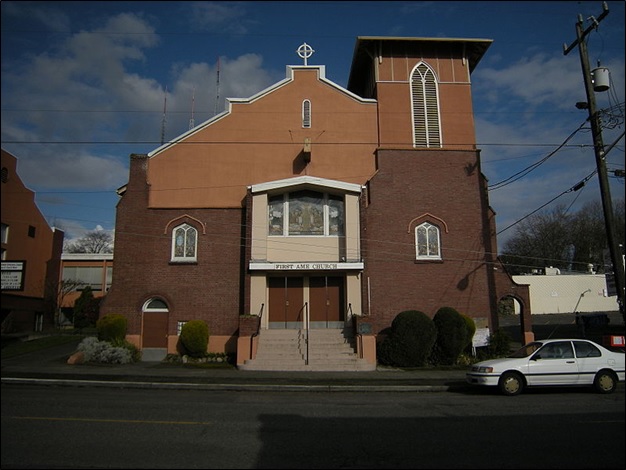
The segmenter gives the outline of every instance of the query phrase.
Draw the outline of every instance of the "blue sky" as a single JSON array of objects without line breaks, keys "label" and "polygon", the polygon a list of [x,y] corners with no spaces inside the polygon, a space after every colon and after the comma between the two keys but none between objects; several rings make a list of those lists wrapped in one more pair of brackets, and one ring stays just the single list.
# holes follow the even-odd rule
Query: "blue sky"
[{"label": "blue sky", "polygon": [[[127,182],[129,154],[149,152],[160,145],[163,128],[166,141],[187,131],[192,116],[197,126],[224,109],[224,98],[246,98],[284,78],[286,65],[303,64],[295,50],[306,41],[315,51],[308,65],[326,65],[326,77],[341,86],[346,86],[357,36],[389,36],[493,39],[493,43],[472,75],[477,139],[482,157],[482,170],[488,179],[490,203],[496,212],[499,246],[516,230],[508,227],[537,209],[547,211],[562,203],[575,212],[588,201],[601,200],[587,112],[574,106],[586,98],[578,47],[565,56],[562,49],[576,40],[576,23],[580,14],[586,27],[603,12],[601,1],[467,2],[324,1],[268,2],[127,2],[105,1],[75,2],[34,2],[0,1],[2,27],[1,130],[2,148],[18,157],[18,171],[26,186],[36,192],[36,202],[50,224],[64,229],[68,241],[96,229],[114,231],[116,189]],[[592,68],[599,63],[610,70],[611,91],[596,94],[598,109],[607,109],[603,138],[606,146],[616,143],[606,158],[610,177],[616,169],[624,170],[624,1],[610,1],[608,14],[586,38]],[[613,200],[624,198],[624,178],[609,177]],[[583,190],[566,191],[591,175]],[[168,96],[166,121],[163,127],[164,96]]]}]

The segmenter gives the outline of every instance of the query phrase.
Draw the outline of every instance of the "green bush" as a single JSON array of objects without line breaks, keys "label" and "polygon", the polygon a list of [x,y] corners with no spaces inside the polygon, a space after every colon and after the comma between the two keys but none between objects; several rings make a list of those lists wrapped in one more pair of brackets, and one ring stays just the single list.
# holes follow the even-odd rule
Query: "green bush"
[{"label": "green bush", "polygon": [[490,357],[494,358],[505,357],[511,354],[511,346],[512,338],[504,329],[499,329],[489,336],[489,343],[487,347],[487,352]]},{"label": "green bush", "polygon": [[127,364],[133,362],[133,356],[131,351],[125,347],[114,346],[110,343],[106,341],[101,341],[94,337],[86,337],[78,345],[77,350],[83,352],[86,362],[112,364]]},{"label": "green bush", "polygon": [[474,336],[476,332],[476,324],[473,318],[464,314],[460,314],[464,320],[466,324],[467,336],[467,341],[464,350],[466,352],[470,352],[472,347],[472,341]]},{"label": "green bush", "polygon": [[125,316],[118,314],[107,314],[101,318],[96,322],[97,334],[99,340],[111,342],[118,341],[124,341],[127,330],[127,319]]},{"label": "green bush", "polygon": [[203,320],[192,320],[185,323],[182,327],[180,336],[180,340],[186,354],[192,357],[202,357],[207,354],[208,341],[209,337],[208,326]]},{"label": "green bush", "polygon": [[433,320],[424,313],[416,310],[409,310],[399,313],[393,320],[389,334],[381,343],[377,350],[378,362],[384,365],[403,367],[420,367],[425,365],[437,336],[437,332]]},{"label": "green bush", "polygon": [[138,362],[141,360],[142,354],[141,350],[136,346],[132,343],[125,339],[121,339],[117,338],[110,341],[111,346],[115,348],[123,348],[128,350],[131,356],[132,362]]},{"label": "green bush", "polygon": [[434,345],[431,357],[431,362],[438,365],[455,365],[457,360],[468,344],[468,329],[467,322],[459,312],[451,307],[441,307],[432,318],[437,330],[436,341]]},{"label": "green bush", "polygon": [[73,308],[73,321],[74,327],[80,329],[95,326],[98,320],[101,298],[95,298],[92,290],[90,286],[86,286],[81,292],[80,296],[75,300]]}]

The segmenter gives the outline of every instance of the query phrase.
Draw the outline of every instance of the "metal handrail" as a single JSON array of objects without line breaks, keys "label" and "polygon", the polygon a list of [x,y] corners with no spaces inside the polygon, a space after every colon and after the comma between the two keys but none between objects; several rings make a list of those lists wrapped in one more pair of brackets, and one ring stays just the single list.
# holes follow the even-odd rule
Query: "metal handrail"
[{"label": "metal handrail", "polygon": [[309,339],[310,323],[310,319],[308,307],[308,302],[305,302],[304,309],[305,307],[305,326],[306,336],[305,340],[306,346],[306,351],[305,364],[308,365],[309,363]]},{"label": "metal handrail", "polygon": [[363,358],[363,339],[362,335],[358,333],[356,315],[353,314],[351,303],[348,303],[348,312],[350,315],[352,321],[351,322],[354,337],[357,342],[357,355],[359,358]]},{"label": "metal handrail", "polygon": [[258,317],[258,321],[257,328],[256,332],[251,335],[250,344],[250,359],[253,359],[253,346],[254,338],[258,336],[260,333],[261,321],[264,308],[264,303],[262,303]]},{"label": "metal handrail", "polygon": [[308,365],[309,361],[309,337],[310,321],[308,307],[308,302],[305,302],[299,312],[297,318],[302,320],[302,327],[300,330],[299,337],[302,333],[303,328],[305,333],[305,338],[304,338],[306,346],[305,351],[305,364]]}]

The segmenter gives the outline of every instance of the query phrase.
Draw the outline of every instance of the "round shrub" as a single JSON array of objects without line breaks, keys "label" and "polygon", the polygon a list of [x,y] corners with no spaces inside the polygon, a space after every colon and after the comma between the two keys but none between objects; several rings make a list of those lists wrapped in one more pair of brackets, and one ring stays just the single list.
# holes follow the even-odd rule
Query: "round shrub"
[{"label": "round shrub", "polygon": [[125,339],[121,340],[120,339],[117,339],[110,341],[111,347],[116,347],[123,348],[128,350],[131,356],[133,362],[137,362],[141,361],[142,355],[142,351],[134,344],[130,342]]},{"label": "round shrub", "polygon": [[432,318],[437,330],[437,336],[432,355],[431,362],[440,365],[454,365],[459,357],[466,347],[468,343],[468,329],[466,321],[458,311],[451,307],[441,307]]},{"label": "round shrub", "polygon": [[133,362],[133,357],[131,352],[126,348],[112,346],[108,341],[101,341],[94,337],[87,337],[80,342],[76,350],[83,352],[86,362],[113,364],[127,364]]},{"label": "round shrub", "polygon": [[192,320],[185,323],[182,327],[180,337],[181,344],[188,355],[192,357],[202,357],[207,353],[208,341],[209,337],[208,326],[203,320]]},{"label": "round shrub", "polygon": [[464,350],[471,349],[472,345],[472,341],[474,336],[476,332],[476,324],[473,318],[464,314],[460,314],[466,323],[467,335],[467,341]]},{"label": "round shrub", "polygon": [[505,357],[511,354],[511,345],[512,339],[510,335],[503,329],[498,329],[490,335],[489,339],[489,343],[487,349],[489,355],[494,358]]},{"label": "round shrub", "polygon": [[381,364],[402,367],[420,367],[425,365],[437,336],[436,328],[431,318],[421,311],[413,310],[400,312],[393,320],[389,334],[382,342],[378,350],[378,360]]},{"label": "round shrub", "polygon": [[127,329],[127,319],[125,316],[118,314],[107,314],[98,320],[96,324],[98,339],[102,341],[117,342],[125,340]]}]

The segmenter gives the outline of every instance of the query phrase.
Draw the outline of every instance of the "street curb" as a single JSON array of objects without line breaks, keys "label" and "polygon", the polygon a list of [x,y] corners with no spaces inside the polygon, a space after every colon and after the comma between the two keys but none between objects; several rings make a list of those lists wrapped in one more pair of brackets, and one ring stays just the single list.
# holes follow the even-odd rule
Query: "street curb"
[{"label": "street curb", "polygon": [[263,391],[286,392],[441,392],[450,390],[451,386],[443,385],[323,385],[319,384],[309,385],[284,385],[262,384],[207,384],[171,382],[110,381],[88,380],[46,379],[20,378],[1,378],[1,384],[58,386],[75,386],[109,388],[150,389],[168,389],[218,391]]}]

